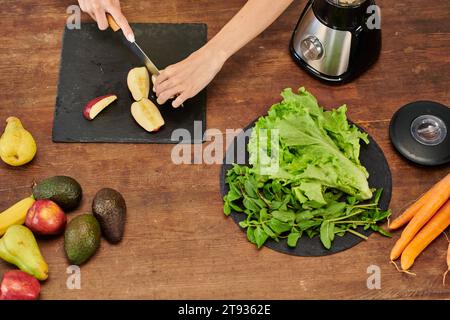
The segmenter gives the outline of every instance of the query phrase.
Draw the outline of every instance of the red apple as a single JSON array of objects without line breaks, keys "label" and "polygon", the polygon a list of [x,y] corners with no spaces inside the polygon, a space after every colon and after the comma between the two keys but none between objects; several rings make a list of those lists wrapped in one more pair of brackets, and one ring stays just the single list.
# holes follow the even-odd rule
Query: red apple
[{"label": "red apple", "polygon": [[67,220],[65,213],[63,211],[57,204],[50,200],[37,200],[31,207],[28,211],[26,217],[25,223],[28,228],[33,232],[37,234],[44,235],[55,235],[59,234],[63,232],[65,228]]},{"label": "red apple", "polygon": [[0,300],[37,300],[39,296],[40,290],[40,284],[38,280],[30,275],[24,272],[17,270],[13,270],[5,273],[1,285],[0,292],[1,290]]},{"label": "red apple", "polygon": [[131,109],[132,116],[133,116],[137,123],[147,131],[152,132],[158,131],[165,123],[158,108],[147,98],[144,98],[138,102],[133,103]]},{"label": "red apple", "polygon": [[103,110],[116,100],[117,100],[117,96],[115,95],[110,94],[110,95],[101,96],[94,99],[87,103],[85,107],[84,108],[83,113],[84,117],[88,120],[92,120]]}]

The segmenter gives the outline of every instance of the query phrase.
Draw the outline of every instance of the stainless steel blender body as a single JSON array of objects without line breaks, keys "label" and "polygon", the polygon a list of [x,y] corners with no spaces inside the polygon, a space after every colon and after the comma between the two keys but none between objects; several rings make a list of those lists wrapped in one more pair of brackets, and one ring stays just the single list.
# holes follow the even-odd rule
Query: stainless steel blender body
[{"label": "stainless steel blender body", "polygon": [[371,5],[375,4],[373,0],[310,0],[299,20],[291,41],[290,49],[293,57],[307,72],[320,79],[325,81],[337,83],[349,81],[367,69],[378,58],[381,47],[381,29],[370,29],[366,22],[370,13]]}]

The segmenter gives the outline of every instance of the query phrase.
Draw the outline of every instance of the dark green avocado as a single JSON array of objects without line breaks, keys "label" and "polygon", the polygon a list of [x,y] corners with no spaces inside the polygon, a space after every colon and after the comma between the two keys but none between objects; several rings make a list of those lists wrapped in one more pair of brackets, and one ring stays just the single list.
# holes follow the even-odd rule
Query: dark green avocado
[{"label": "dark green avocado", "polygon": [[95,217],[91,214],[83,214],[71,220],[67,226],[65,231],[64,242],[64,246],[67,258],[72,264],[81,265],[92,257],[99,248],[101,239],[101,231],[99,223]]},{"label": "dark green avocado", "polygon": [[33,187],[33,195],[36,200],[45,199],[51,200],[56,203],[65,211],[70,211],[76,208],[79,204],[81,200],[82,196],[82,190],[80,184],[74,179],[70,177],[64,176],[55,176],[44,180],[40,182]]},{"label": "dark green avocado", "polygon": [[113,244],[119,243],[122,240],[124,232],[126,216],[126,204],[122,195],[116,190],[108,188],[104,188],[97,192],[92,204],[92,210],[95,217],[96,217],[100,224],[103,235],[107,241]]}]

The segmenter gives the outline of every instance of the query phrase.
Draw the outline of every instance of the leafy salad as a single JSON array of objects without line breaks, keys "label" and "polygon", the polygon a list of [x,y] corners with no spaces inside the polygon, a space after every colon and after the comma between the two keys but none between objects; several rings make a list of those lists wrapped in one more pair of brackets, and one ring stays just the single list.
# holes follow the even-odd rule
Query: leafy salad
[{"label": "leafy salad", "polygon": [[348,123],[345,106],[325,112],[313,96],[302,87],[297,94],[290,89],[286,89],[281,93],[283,100],[271,107],[267,116],[258,119],[253,129],[248,145],[250,166],[235,165],[227,173],[226,182],[230,190],[224,198],[224,213],[229,216],[233,210],[247,216],[240,224],[241,228],[246,228],[248,240],[260,249],[269,238],[275,241],[286,239],[289,247],[296,247],[300,237],[305,236],[311,237],[319,236],[324,247],[330,249],[335,237],[351,233],[367,240],[367,237],[356,230],[359,226],[366,230],[371,229],[385,236],[391,235],[377,224],[390,216],[390,211],[379,210],[378,204],[383,190],[372,190],[368,184],[368,173],[359,160],[361,142],[369,144],[368,136],[355,126]]}]

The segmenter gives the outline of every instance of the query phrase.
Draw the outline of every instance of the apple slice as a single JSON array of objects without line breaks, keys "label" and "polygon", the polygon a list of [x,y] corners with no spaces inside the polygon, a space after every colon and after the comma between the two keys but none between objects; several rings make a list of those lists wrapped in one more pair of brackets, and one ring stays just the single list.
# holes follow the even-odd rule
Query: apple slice
[{"label": "apple slice", "polygon": [[157,108],[153,102],[146,98],[139,101],[132,104],[131,109],[131,113],[136,122],[144,129],[149,132],[154,132],[159,130],[165,123],[158,108]]},{"label": "apple slice", "polygon": [[156,76],[154,75],[153,74],[151,78],[152,84],[152,88],[153,92],[157,93],[156,92],[155,87],[156,80]]},{"label": "apple slice", "polygon": [[150,89],[150,79],[149,74],[146,67],[141,67],[139,68],[135,68],[129,71],[128,75],[127,80],[128,87],[135,101],[139,101],[144,98],[148,98]]},{"label": "apple slice", "polygon": [[103,110],[116,100],[117,100],[117,96],[115,95],[110,94],[110,95],[101,96],[94,99],[87,103],[83,110],[83,114],[86,119],[88,120],[92,120]]}]

